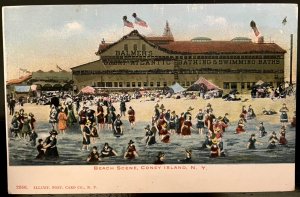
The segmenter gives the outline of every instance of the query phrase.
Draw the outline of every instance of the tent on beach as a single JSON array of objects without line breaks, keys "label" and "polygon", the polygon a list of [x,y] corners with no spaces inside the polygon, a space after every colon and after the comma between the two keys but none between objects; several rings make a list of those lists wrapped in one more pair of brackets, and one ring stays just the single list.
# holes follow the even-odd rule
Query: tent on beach
[{"label": "tent on beach", "polygon": [[174,85],[170,86],[169,87],[169,91],[171,91],[173,93],[177,93],[185,91],[186,89],[182,87],[179,83],[175,83]]},{"label": "tent on beach", "polygon": [[191,91],[200,91],[201,88],[205,89],[204,90],[204,92],[212,90],[220,90],[220,88],[216,85],[209,81],[203,77],[200,77],[200,78],[186,90]]}]

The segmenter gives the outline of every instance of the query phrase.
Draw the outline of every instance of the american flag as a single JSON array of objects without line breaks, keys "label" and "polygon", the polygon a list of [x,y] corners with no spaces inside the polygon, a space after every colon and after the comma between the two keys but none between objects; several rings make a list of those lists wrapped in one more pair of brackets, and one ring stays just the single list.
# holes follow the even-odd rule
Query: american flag
[{"label": "american flag", "polygon": [[60,71],[64,70],[63,69],[57,65],[56,64],[56,68]]},{"label": "american flag", "polygon": [[287,21],[287,17],[285,17],[282,22],[283,25],[286,25]]},{"label": "american flag", "polygon": [[145,27],[148,27],[147,23],[138,17],[137,17],[136,13],[132,13],[134,14],[132,15],[135,19],[135,24]]},{"label": "american flag", "polygon": [[129,28],[134,28],[133,23],[127,20],[127,16],[123,16],[123,20],[124,26],[131,27]]},{"label": "american flag", "polygon": [[254,32],[256,37],[261,33],[259,32],[257,26],[256,28],[256,23],[252,20],[250,23],[250,27],[252,28]]}]

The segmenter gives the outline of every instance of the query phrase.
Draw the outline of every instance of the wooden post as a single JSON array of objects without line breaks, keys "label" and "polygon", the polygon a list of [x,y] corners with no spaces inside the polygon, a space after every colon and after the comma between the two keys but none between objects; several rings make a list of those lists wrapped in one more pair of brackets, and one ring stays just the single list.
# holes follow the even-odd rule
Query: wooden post
[{"label": "wooden post", "polygon": [[291,39],[290,43],[291,41],[290,55],[290,83],[292,86],[292,63],[293,49],[293,34],[291,34]]}]

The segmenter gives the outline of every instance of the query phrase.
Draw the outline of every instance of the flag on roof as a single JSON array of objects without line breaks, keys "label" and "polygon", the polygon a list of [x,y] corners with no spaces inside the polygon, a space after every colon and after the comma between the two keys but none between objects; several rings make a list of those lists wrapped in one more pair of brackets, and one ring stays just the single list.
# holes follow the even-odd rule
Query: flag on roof
[{"label": "flag on roof", "polygon": [[124,26],[131,27],[129,28],[134,28],[133,23],[127,20],[127,16],[123,16],[123,20]]},{"label": "flag on roof", "polygon": [[287,21],[287,17],[285,17],[282,22],[283,25],[286,25]]},{"label": "flag on roof", "polygon": [[63,69],[57,65],[56,66],[59,71],[62,71]]},{"label": "flag on roof", "polygon": [[147,23],[143,20],[138,17],[137,17],[136,13],[133,13],[132,15],[135,19],[135,24],[145,27],[148,27]]},{"label": "flag on roof", "polygon": [[260,34],[257,27],[256,28],[256,23],[252,20],[250,23],[250,27],[252,28],[254,32],[256,37]]}]

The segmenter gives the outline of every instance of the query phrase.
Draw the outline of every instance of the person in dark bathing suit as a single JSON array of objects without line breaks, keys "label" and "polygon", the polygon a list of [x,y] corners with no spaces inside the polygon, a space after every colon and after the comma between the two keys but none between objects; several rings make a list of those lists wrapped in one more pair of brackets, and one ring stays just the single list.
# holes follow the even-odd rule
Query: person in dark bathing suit
[{"label": "person in dark bathing suit", "polygon": [[165,154],[163,152],[159,152],[157,156],[157,158],[154,163],[155,164],[164,164]]},{"label": "person in dark bathing suit", "polygon": [[87,159],[87,162],[96,162],[101,161],[101,159],[98,150],[97,152],[97,147],[95,146],[94,145],[91,153],[90,153]]}]

